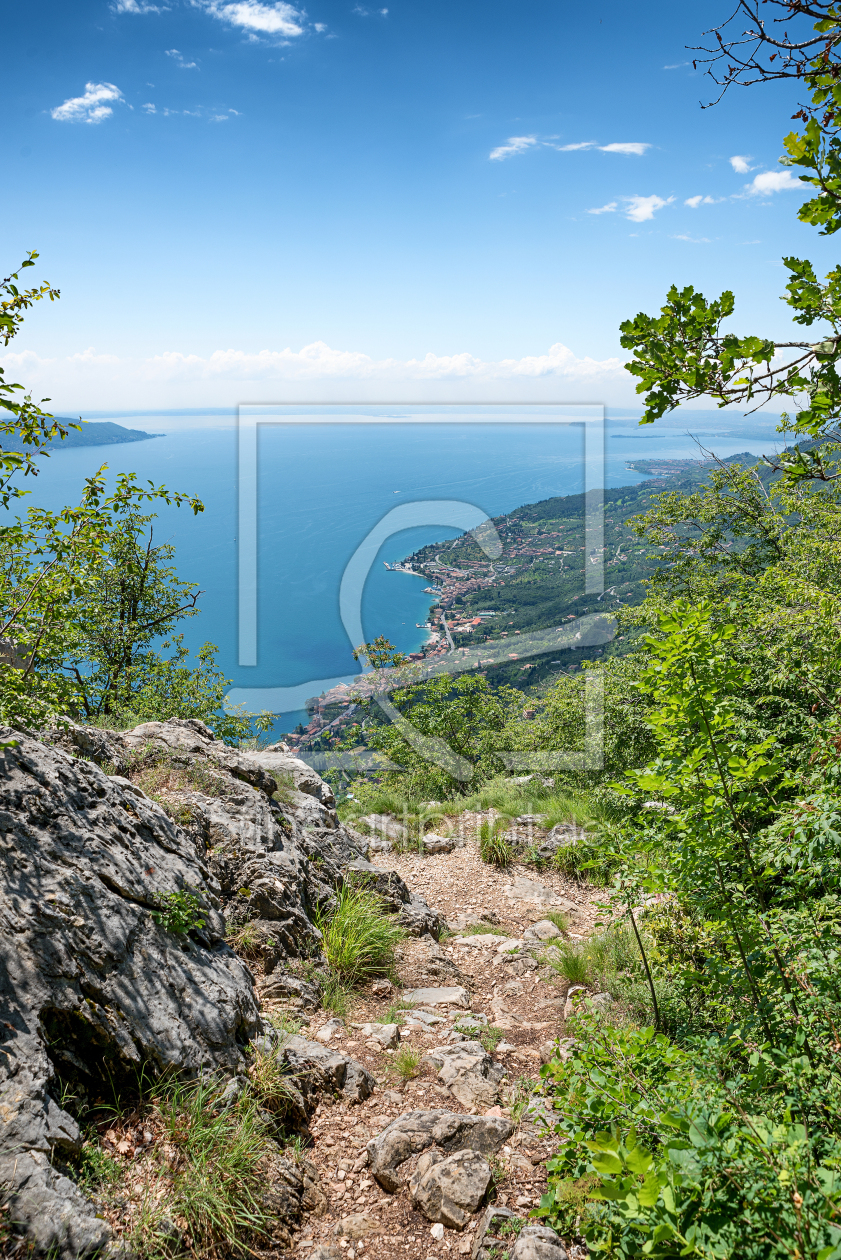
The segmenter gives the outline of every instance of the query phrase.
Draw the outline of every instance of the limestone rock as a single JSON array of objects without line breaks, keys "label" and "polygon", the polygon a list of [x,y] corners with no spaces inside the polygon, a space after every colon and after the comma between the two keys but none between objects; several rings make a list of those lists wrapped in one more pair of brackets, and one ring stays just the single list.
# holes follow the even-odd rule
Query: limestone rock
[{"label": "limestone rock", "polygon": [[361,1239],[380,1232],[379,1222],[368,1213],[360,1212],[345,1217],[336,1224],[333,1231],[335,1236],[353,1239]]},{"label": "limestone rock", "polygon": [[373,814],[362,817],[359,821],[366,825],[370,830],[389,842],[404,842],[408,837],[408,829],[391,815],[387,814]]},{"label": "limestone rock", "polygon": [[523,936],[527,939],[537,939],[543,941],[550,941],[559,938],[562,934],[558,927],[550,920],[544,919],[537,922],[527,929]]},{"label": "limestone rock", "polygon": [[463,1041],[453,1046],[442,1046],[428,1052],[427,1058],[439,1067],[438,1079],[468,1111],[474,1112],[494,1106],[498,1100],[499,1084],[506,1073],[503,1066],[495,1062],[478,1041]]},{"label": "limestone rock", "polygon": [[297,977],[281,972],[274,972],[258,986],[261,999],[289,999],[293,1005],[298,1006],[305,1011],[313,1011],[321,1005],[321,987],[316,981],[304,981]]},{"label": "limestone rock", "polygon": [[381,900],[385,911],[397,914],[399,923],[413,936],[431,935],[436,941],[444,925],[442,917],[431,909],[423,899],[412,893],[397,872],[376,867],[365,859],[358,858],[347,863],[343,872],[345,878],[356,886],[362,886],[376,893]]},{"label": "limestone rock", "polygon": [[567,1252],[557,1234],[549,1228],[535,1225],[525,1225],[510,1252],[510,1260],[567,1260]]},{"label": "limestone rock", "polygon": [[425,834],[423,838],[423,846],[425,851],[429,854],[446,854],[452,852],[455,847],[455,840],[451,837],[446,837],[431,832]]},{"label": "limestone rock", "polygon": [[404,1001],[419,1005],[432,1006],[444,1005],[449,1006],[470,1007],[470,996],[466,989],[460,986],[452,987],[435,987],[414,989],[404,993]]},{"label": "limestone rock", "polygon": [[494,1154],[513,1132],[514,1125],[506,1118],[469,1116],[441,1109],[411,1111],[399,1117],[368,1143],[367,1148],[371,1172],[381,1187],[389,1193],[397,1193],[401,1184],[398,1172],[399,1166],[411,1157],[435,1145],[447,1152],[456,1150],[469,1149],[487,1155]]},{"label": "limestone rock", "polygon": [[333,1037],[340,1033],[345,1027],[343,1019],[337,1018],[333,1018],[323,1025],[315,1034],[314,1039],[322,1045],[327,1045],[331,1041]]},{"label": "limestone rock", "polygon": [[445,1158],[437,1152],[428,1152],[422,1155],[409,1185],[413,1205],[430,1220],[440,1222],[450,1229],[461,1230],[467,1225],[471,1214],[478,1210],[492,1182],[492,1171],[484,1155],[465,1148]]},{"label": "limestone rock", "polygon": [[524,876],[517,876],[505,894],[509,899],[553,906],[574,913],[578,908],[575,904],[557,895],[554,890]]},{"label": "limestone rock", "polygon": [[494,1204],[486,1208],[478,1223],[471,1253],[471,1260],[477,1260],[483,1252],[483,1245],[487,1237],[494,1235],[498,1221],[500,1225],[507,1220],[516,1219],[516,1214],[506,1207]]},{"label": "limestone rock", "polygon": [[397,1049],[400,1043],[400,1034],[397,1024],[366,1023],[358,1026],[361,1037],[375,1041],[385,1049]]},{"label": "limestone rock", "polygon": [[[57,1069],[80,1092],[94,1096],[109,1077],[119,1084],[145,1062],[153,1072],[175,1067],[182,1071],[232,1070],[244,1064],[240,1046],[259,1030],[260,1020],[250,972],[223,941],[224,926],[215,883],[193,840],[156,803],[106,776],[99,767],[4,727],[0,737],[18,741],[0,754],[0,972],[6,1013],[0,1071],[0,1180],[16,1197],[16,1211],[35,1222],[43,1237],[53,1230],[60,1255],[65,1206],[75,1199],[50,1175],[28,1164],[24,1156],[78,1148],[77,1124],[54,1102]],[[181,938],[153,920],[159,894],[197,890],[205,927]]]},{"label": "limestone rock", "polygon": [[287,1065],[292,1075],[305,1081],[317,1092],[340,1093],[351,1103],[361,1102],[372,1095],[375,1085],[375,1080],[365,1067],[345,1054],[296,1035],[279,1037],[278,1060]]}]

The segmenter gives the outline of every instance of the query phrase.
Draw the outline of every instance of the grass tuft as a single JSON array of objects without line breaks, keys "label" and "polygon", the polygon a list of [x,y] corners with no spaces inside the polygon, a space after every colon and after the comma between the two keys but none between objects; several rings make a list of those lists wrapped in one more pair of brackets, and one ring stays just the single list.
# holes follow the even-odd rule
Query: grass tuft
[{"label": "grass tuft", "polygon": [[235,952],[247,959],[257,959],[262,953],[262,945],[260,929],[256,925],[254,921],[249,921],[234,928],[226,934],[225,940]]},{"label": "grass tuft", "polygon": [[296,1108],[300,1101],[300,1095],[285,1066],[280,1060],[277,1047],[267,1053],[257,1052],[248,1072],[253,1094],[262,1108],[273,1115],[283,1117]]},{"label": "grass tuft", "polygon": [[513,859],[513,849],[509,842],[505,839],[504,832],[510,825],[509,819],[496,819],[492,822],[486,821],[480,825],[479,836],[479,850],[482,861],[500,868],[508,867]]},{"label": "grass tuft", "polygon": [[404,1080],[408,1081],[416,1076],[423,1055],[419,1048],[404,1044],[395,1055],[392,1061],[395,1068]]},{"label": "grass tuft", "polygon": [[338,904],[329,920],[319,920],[318,925],[323,937],[323,949],[332,973],[342,984],[359,985],[374,977],[386,974],[393,969],[395,947],[406,938],[405,930],[383,911],[376,895],[364,889],[353,888],[346,885],[337,894]]},{"label": "grass tuft", "polygon": [[559,952],[559,956],[548,954],[545,959],[553,969],[564,977],[570,984],[583,985],[588,983],[590,974],[587,952],[569,944],[563,943],[556,947]]}]

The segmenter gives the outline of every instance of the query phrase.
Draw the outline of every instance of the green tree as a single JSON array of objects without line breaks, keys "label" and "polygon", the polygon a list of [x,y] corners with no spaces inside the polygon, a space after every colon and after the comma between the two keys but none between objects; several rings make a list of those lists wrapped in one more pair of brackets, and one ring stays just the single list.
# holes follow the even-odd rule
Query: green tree
[{"label": "green tree", "polygon": [[[229,682],[215,666],[215,647],[206,643],[191,668],[181,636],[172,636],[178,621],[195,613],[199,591],[166,563],[174,554],[171,546],[155,546],[147,504],[189,505],[195,514],[205,510],[199,499],[155,485],[141,486],[134,475],[119,475],[112,492],[106,491],[106,465],[86,482],[79,503],[54,512],[29,506],[0,525],[0,723],[37,730],[66,714],[91,718],[117,714],[138,719],[196,716],[212,723],[219,736],[234,742],[253,733],[249,715],[224,712],[224,694]],[[68,429],[36,405],[20,384],[6,382],[0,369],[0,505],[9,510],[26,493],[18,479],[38,473],[37,457],[48,455],[50,443],[66,436]],[[59,299],[59,291],[47,284],[23,290],[17,286],[18,272],[0,282],[0,335],[6,345],[17,333],[29,308],[42,298]],[[34,266],[37,253],[31,252],[18,270]],[[261,715],[256,728],[267,729],[272,715]]]},{"label": "green tree", "polygon": [[[837,434],[841,395],[838,361],[841,356],[841,268],[835,267],[821,280],[810,261],[790,256],[782,259],[790,275],[785,298],[796,324],[821,328],[815,340],[779,341],[764,335],[741,335],[724,328],[736,309],[731,290],[709,300],[692,286],[672,286],[658,315],[639,314],[621,324],[621,344],[635,355],[626,366],[639,380],[636,391],[645,395],[644,423],[652,422],[684,401],[709,395],[721,406],[737,403],[755,407],[776,398],[797,400],[796,416],[788,431],[819,438]],[[798,218],[830,235],[841,227],[841,9],[831,0],[803,3],[799,0],[762,0],[740,0],[734,16],[713,32],[716,43],[697,59],[707,66],[724,93],[728,87],[790,77],[802,82],[809,96],[796,115],[804,127],[785,136],[783,165],[798,169],[800,180],[817,194],[801,206]],[[807,449],[784,453],[779,464],[794,476],[824,478],[820,452]],[[746,17],[749,29],[729,34],[729,21],[739,23]]]},{"label": "green tree", "polygon": [[[44,448],[55,439],[66,437],[68,429],[33,402],[29,393],[16,397],[25,390],[22,385],[5,381],[4,370],[0,367],[0,505],[6,508],[12,499],[20,497],[27,492],[11,482],[18,475],[38,475],[37,456],[49,454]],[[24,319],[24,313],[36,302],[46,298],[52,301],[59,299],[61,293],[46,282],[37,288],[19,289],[16,283],[20,272],[35,265],[38,253],[31,250],[17,271],[0,280],[0,337],[6,347],[16,335]]]}]

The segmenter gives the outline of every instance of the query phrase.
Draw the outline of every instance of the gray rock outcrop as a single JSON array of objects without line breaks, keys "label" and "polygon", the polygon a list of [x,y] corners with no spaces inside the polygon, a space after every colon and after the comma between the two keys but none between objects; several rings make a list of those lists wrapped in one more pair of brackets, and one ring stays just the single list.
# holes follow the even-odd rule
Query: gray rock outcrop
[{"label": "gray rock outcrop", "polygon": [[[217,885],[191,839],[143,791],[110,778],[97,766],[3,728],[0,739],[18,741],[0,753],[0,1180],[15,1196],[10,1210],[25,1221],[36,1222],[41,1236],[72,1239],[91,1229],[62,1180],[45,1172],[39,1158],[79,1150],[78,1124],[55,1101],[57,1078],[72,1081],[77,1092],[95,1098],[110,1077],[119,1086],[144,1064],[156,1072],[172,1066],[190,1072],[235,1069],[243,1064],[241,1048],[261,1027],[249,970],[224,941]],[[205,926],[181,938],[153,919],[160,893],[179,893],[197,889]]]},{"label": "gray rock outcrop", "polygon": [[487,1156],[496,1152],[513,1132],[513,1122],[503,1117],[475,1117],[440,1109],[412,1111],[397,1118],[366,1145],[372,1174],[382,1188],[390,1193],[396,1193],[401,1187],[399,1168],[407,1159],[436,1145],[446,1152],[468,1149]]},{"label": "gray rock outcrop", "polygon": [[[107,1244],[111,1232],[71,1180],[52,1166],[79,1153],[79,1125],[58,1102],[64,1085],[83,1102],[135,1084],[137,1073],[243,1073],[245,1048],[261,1036],[277,1047],[277,1033],[263,1025],[250,969],[224,939],[242,928],[267,973],[263,996],[282,996],[310,1009],[319,1002],[318,966],[323,954],[315,916],[333,903],[336,888],[362,874],[389,890],[388,908],[426,933],[437,929],[438,916],[404,886],[364,860],[365,840],[339,822],[330,787],[299,759],[276,753],[247,753],[226,747],[199,721],[148,722],[124,734],[69,724],[41,739],[0,728],[0,739],[17,741],[0,752],[0,1180],[10,1218],[61,1260],[91,1253]],[[279,1053],[298,1087],[303,1121],[324,1090],[355,1102],[370,1096],[374,1081],[362,1064],[301,1037],[286,1037]],[[202,923],[176,932],[161,900],[174,894],[195,896]],[[279,1219],[313,1210],[302,1182],[278,1208]]]},{"label": "gray rock outcrop", "polygon": [[431,1221],[438,1222],[451,1229],[462,1230],[468,1224],[471,1214],[478,1210],[493,1180],[491,1168],[484,1156],[470,1149],[462,1149],[446,1157],[435,1151],[422,1154],[409,1184],[413,1205]]},{"label": "gray rock outcrop", "polygon": [[441,1046],[427,1052],[426,1058],[439,1068],[438,1078],[450,1091],[457,1100],[471,1112],[491,1107],[498,1102],[499,1085],[506,1073],[505,1068],[491,1057],[478,1041],[466,1040],[451,1046]]}]

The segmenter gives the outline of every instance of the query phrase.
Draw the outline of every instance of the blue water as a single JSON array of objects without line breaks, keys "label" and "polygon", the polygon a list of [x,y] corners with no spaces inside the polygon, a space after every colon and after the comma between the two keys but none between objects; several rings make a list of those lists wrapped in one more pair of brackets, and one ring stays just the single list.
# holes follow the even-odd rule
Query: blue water
[{"label": "blue water", "polygon": [[[161,510],[155,539],[175,544],[180,575],[201,585],[201,615],[182,623],[186,642],[192,649],[208,640],[219,646],[219,664],[236,687],[284,687],[358,673],[339,613],[339,588],[345,564],[371,528],[396,504],[426,500],[464,500],[492,516],[547,497],[580,492],[584,487],[582,425],[539,425],[523,421],[485,426],[462,423],[451,413],[447,425],[380,424],[260,425],[258,443],[258,666],[240,667],[237,643],[237,431],[230,417],[133,413],[129,419],[115,412],[105,417],[127,426],[165,434],[150,441],[122,446],[57,450],[44,464],[29,501],[53,508],[78,499],[85,478],[106,462],[112,475],[123,471],[200,497],[207,509],[196,518],[187,508]],[[613,418],[607,421],[605,483],[609,488],[645,479],[624,467],[625,460],[646,457],[699,457],[691,433],[721,456],[748,449],[757,454],[776,446],[775,417],[692,411],[641,429],[634,418]],[[382,561],[395,562],[426,543],[453,538],[459,531],[438,525],[404,530],[383,544],[363,591],[362,618],[366,640],[383,633],[403,651],[416,650],[426,637],[422,628],[431,601],[423,579],[386,571]],[[289,730],[306,715],[298,709],[278,716],[275,731]]]}]

